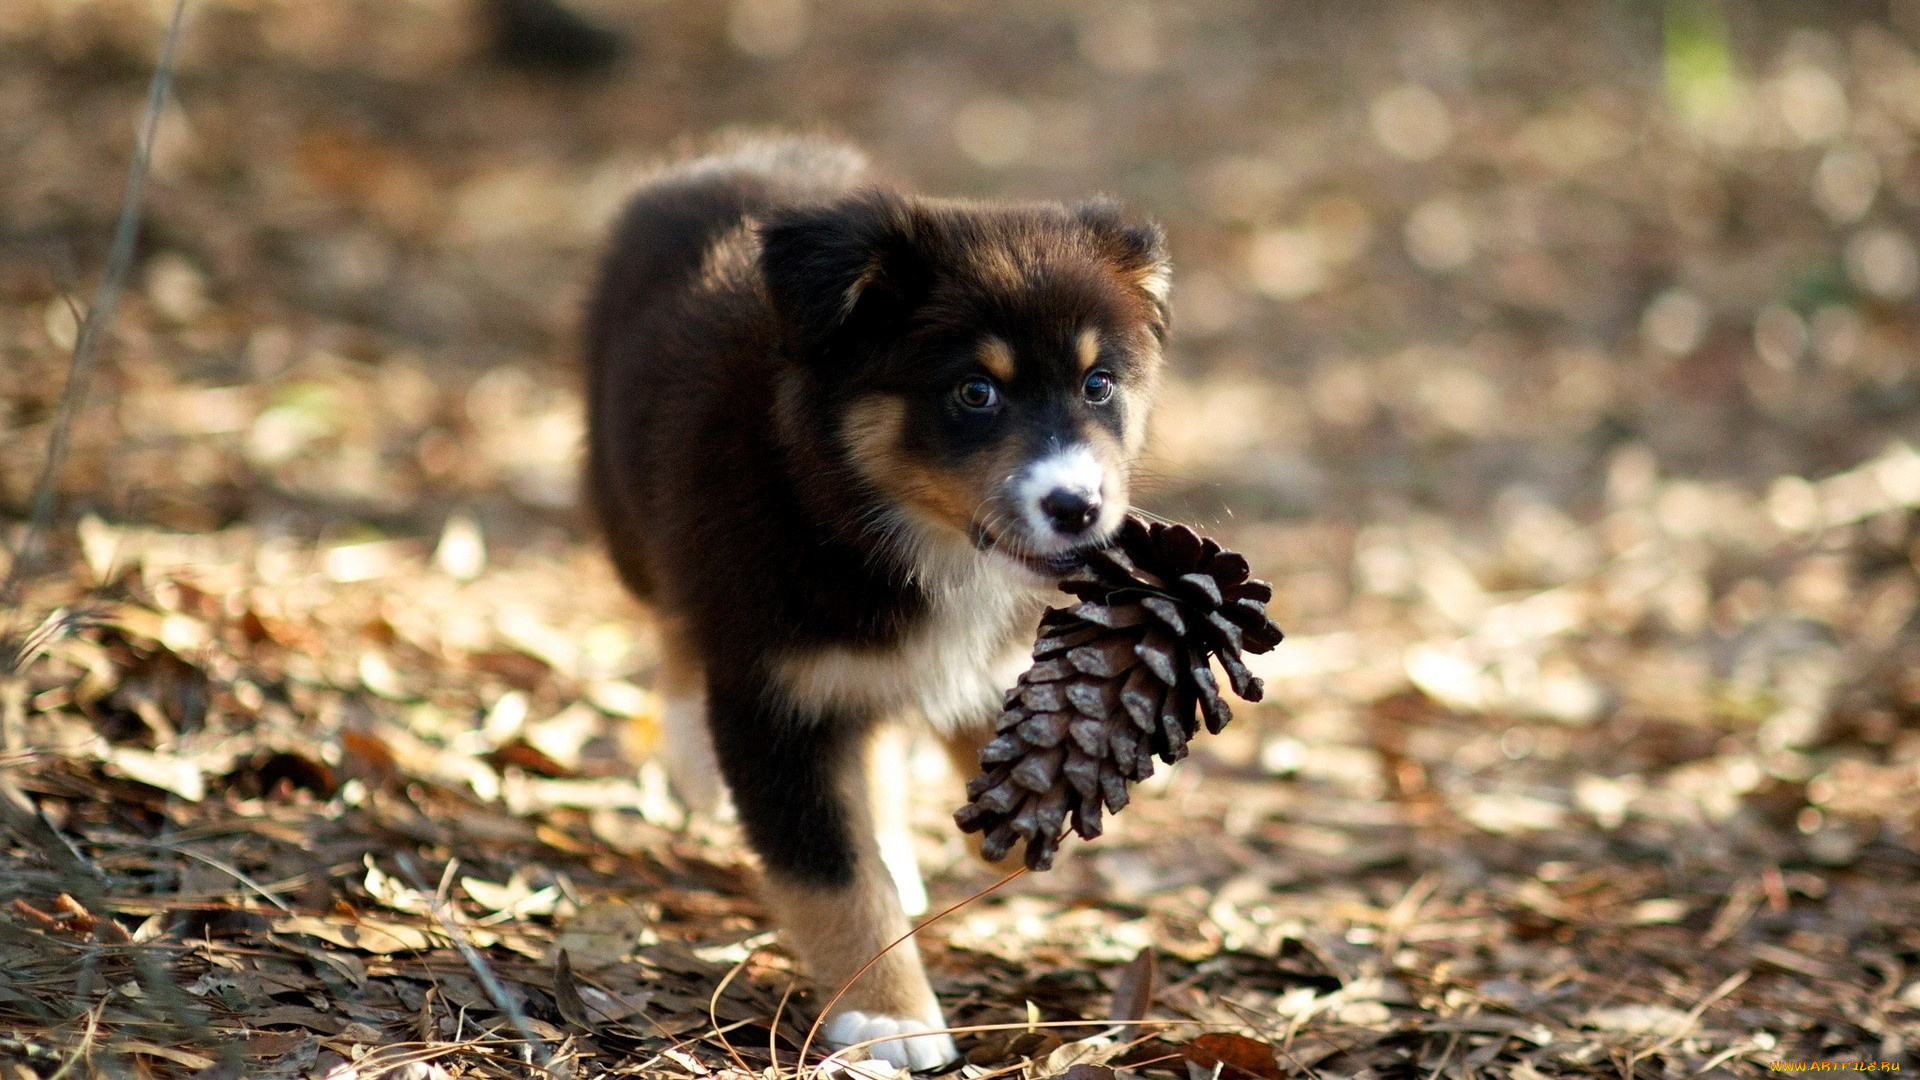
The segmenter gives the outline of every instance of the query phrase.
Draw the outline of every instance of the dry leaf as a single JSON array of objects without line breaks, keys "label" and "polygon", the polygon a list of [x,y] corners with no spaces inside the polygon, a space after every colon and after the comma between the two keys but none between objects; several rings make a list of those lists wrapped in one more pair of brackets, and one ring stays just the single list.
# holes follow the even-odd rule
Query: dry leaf
[{"label": "dry leaf", "polygon": [[1649,1004],[1628,1004],[1593,1010],[1582,1021],[1584,1027],[1636,1035],[1653,1035],[1668,1036],[1684,1030],[1690,1021],[1687,1013],[1673,1007]]},{"label": "dry leaf", "polygon": [[199,765],[191,759],[173,754],[154,753],[126,747],[112,747],[107,752],[102,762],[107,772],[163,790],[192,802],[200,802],[206,795],[205,780]]},{"label": "dry leaf", "polygon": [[1237,1075],[1261,1078],[1265,1080],[1284,1080],[1287,1074],[1278,1064],[1273,1048],[1264,1043],[1234,1033],[1210,1032],[1196,1037],[1182,1047],[1182,1053],[1188,1060],[1207,1068],[1221,1067],[1223,1079]]},{"label": "dry leaf", "polygon": [[[295,915],[272,920],[273,929],[279,933],[309,935],[343,948],[380,955],[406,951],[422,951],[447,944],[444,936],[425,927],[372,918],[343,919]],[[473,937],[480,939],[486,936],[477,932]]]},{"label": "dry leaf", "polygon": [[595,970],[626,962],[638,948],[655,944],[659,939],[652,926],[652,920],[642,906],[617,900],[603,900],[587,905],[563,925],[554,940],[554,955],[564,952],[570,954],[570,964],[585,970]]},{"label": "dry leaf", "polygon": [[1117,1021],[1133,1021],[1145,1018],[1152,1006],[1157,970],[1157,960],[1153,948],[1142,948],[1132,962],[1122,969],[1115,986],[1110,1017]]}]

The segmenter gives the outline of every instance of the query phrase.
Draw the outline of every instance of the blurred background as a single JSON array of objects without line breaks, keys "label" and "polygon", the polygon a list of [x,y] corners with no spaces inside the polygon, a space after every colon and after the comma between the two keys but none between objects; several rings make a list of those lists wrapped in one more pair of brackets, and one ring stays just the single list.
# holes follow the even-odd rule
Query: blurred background
[{"label": "blurred background", "polygon": [[[76,427],[49,564],[30,575],[25,613],[108,598],[161,617],[33,666],[16,734],[177,794],[235,784],[233,738],[351,763],[355,730],[413,749],[402,765],[489,802],[518,776],[626,778],[654,739],[651,629],[613,583],[577,504],[576,320],[604,233],[643,167],[694,138],[735,126],[837,132],[928,192],[1069,200],[1100,190],[1167,225],[1175,258],[1173,371],[1158,418],[1145,505],[1212,531],[1273,580],[1288,642],[1261,662],[1270,696],[1065,866],[947,931],[946,986],[983,978],[971,957],[1112,962],[1151,942],[1193,962],[1323,934],[1327,956],[1393,944],[1377,968],[1413,989],[1348,997],[1344,1025],[1387,1031],[1408,1001],[1447,1010],[1450,987],[1602,1041],[1669,1034],[1667,1014],[1602,1015],[1623,1000],[1685,1014],[1730,973],[1752,974],[1714,1020],[1724,1039],[1661,1044],[1677,1068],[1736,1068],[1768,1054],[1899,1059],[1920,1039],[1920,855],[1920,517],[1920,253],[1920,3],[1717,0],[1303,4],[1174,0],[569,0],[203,0],[192,5],[174,97],[161,119],[133,284]],[[8,0],[0,14],[0,516],[19,537],[78,324],[102,268],[142,97],[171,5],[147,0]],[[595,843],[678,818],[649,770],[600,806],[507,799],[514,814],[575,813]],[[953,897],[984,883],[942,824],[958,788],[933,787],[922,853]],[[1576,1039],[1527,1059],[1576,1071],[1612,1060]],[[1411,911],[1454,920],[1425,938],[1381,915],[1418,893]]]}]

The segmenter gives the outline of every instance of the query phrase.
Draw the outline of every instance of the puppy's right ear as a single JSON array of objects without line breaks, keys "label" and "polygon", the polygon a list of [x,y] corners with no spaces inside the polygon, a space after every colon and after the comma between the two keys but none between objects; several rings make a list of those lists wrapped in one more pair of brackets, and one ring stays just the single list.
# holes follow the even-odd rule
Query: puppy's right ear
[{"label": "puppy's right ear", "polygon": [[830,204],[779,210],[759,226],[761,245],[760,265],[769,297],[785,329],[796,359],[820,356],[839,335],[856,328],[873,329],[904,322],[927,293],[932,276],[923,247],[926,229],[912,206],[897,193],[871,189]]}]

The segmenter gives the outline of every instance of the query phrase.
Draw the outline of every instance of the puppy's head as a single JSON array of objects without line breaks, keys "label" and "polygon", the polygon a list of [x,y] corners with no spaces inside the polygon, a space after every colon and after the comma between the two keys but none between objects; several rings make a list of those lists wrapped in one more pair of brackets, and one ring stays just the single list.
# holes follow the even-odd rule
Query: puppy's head
[{"label": "puppy's head", "polygon": [[869,526],[896,539],[913,558],[971,547],[1046,580],[1072,572],[1085,551],[1108,540],[1128,509],[1130,466],[1140,448],[1167,330],[1168,263],[1158,227],[1127,223],[1112,204],[998,206],[919,201],[886,191],[866,191],[834,204],[788,211],[762,224],[761,270],[792,361],[811,392],[806,395],[857,477],[879,500]]}]

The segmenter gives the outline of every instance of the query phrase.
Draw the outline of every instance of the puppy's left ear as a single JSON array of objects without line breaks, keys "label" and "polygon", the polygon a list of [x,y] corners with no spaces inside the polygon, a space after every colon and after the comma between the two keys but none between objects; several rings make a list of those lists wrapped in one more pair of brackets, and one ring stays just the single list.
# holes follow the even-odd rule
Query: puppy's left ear
[{"label": "puppy's left ear", "polygon": [[870,189],[833,203],[783,210],[760,224],[760,264],[769,297],[786,330],[794,358],[811,361],[830,354],[829,344],[856,329],[875,330],[904,322],[925,296],[932,276],[924,246],[929,242],[918,213],[906,198],[889,190]]},{"label": "puppy's left ear", "polygon": [[1156,223],[1127,221],[1116,202],[1102,198],[1083,203],[1074,208],[1075,216],[1093,235],[1103,251],[1117,266],[1123,275],[1151,299],[1159,312],[1162,329],[1166,323],[1171,275],[1171,268],[1163,229]]}]

